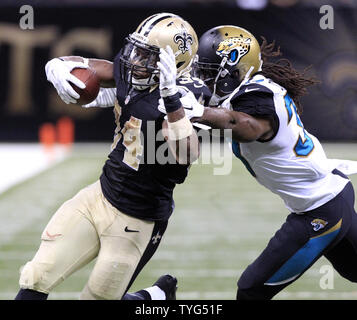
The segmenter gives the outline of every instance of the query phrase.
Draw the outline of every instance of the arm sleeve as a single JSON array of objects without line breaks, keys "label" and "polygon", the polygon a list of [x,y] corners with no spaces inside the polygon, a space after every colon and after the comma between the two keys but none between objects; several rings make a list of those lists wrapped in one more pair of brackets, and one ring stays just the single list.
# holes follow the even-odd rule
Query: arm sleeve
[{"label": "arm sleeve", "polygon": [[257,92],[246,93],[232,99],[231,101],[233,110],[246,113],[252,116],[270,116],[276,114],[275,109],[273,97],[272,93],[261,92],[255,91]]},{"label": "arm sleeve", "polygon": [[[279,128],[279,119],[276,113],[273,96],[273,93],[261,91],[251,91],[253,92],[244,93],[236,97],[231,100],[233,110],[236,111],[245,113],[258,118],[264,118],[270,120],[274,133],[273,137],[266,141],[270,141],[276,135]],[[267,142],[262,140],[257,140],[261,142]]]}]

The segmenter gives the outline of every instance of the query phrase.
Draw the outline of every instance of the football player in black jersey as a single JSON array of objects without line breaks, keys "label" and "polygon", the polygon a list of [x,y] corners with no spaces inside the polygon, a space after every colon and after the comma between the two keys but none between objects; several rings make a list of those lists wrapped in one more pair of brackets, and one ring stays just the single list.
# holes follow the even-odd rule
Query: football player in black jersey
[{"label": "football player in black jersey", "polygon": [[306,88],[317,81],[294,69],[289,61],[285,59],[275,61],[271,59],[280,55],[280,51],[274,49],[274,43],[268,45],[265,38],[261,46],[250,32],[240,27],[227,25],[213,28],[204,33],[199,40],[198,60],[193,69],[196,76],[201,77],[212,89],[213,94],[210,104],[218,107],[205,108],[202,118],[191,120],[201,122],[216,129],[232,129],[232,152],[240,159],[258,182],[280,196],[290,213],[285,222],[272,238],[257,259],[246,268],[238,282],[237,299],[247,300],[270,299],[301,276],[320,256],[325,256],[342,277],[357,283],[357,217],[354,207],[354,189],[346,174],[357,173],[357,167],[349,161],[327,159],[319,140],[305,129],[299,116],[301,112],[300,97],[306,93]]},{"label": "football player in black jersey", "polygon": [[[74,68],[93,68],[100,80],[101,87],[115,88],[116,100],[114,110],[116,125],[113,146],[99,180],[81,191],[58,209],[46,227],[41,237],[41,245],[34,258],[22,268],[19,284],[21,288],[16,299],[46,299],[50,291],[75,271],[97,258],[94,268],[87,283],[80,296],[81,299],[126,299],[173,298],[177,279],[163,275],[152,288],[133,294],[125,294],[136,277],[155,252],[166,229],[168,220],[174,209],[173,191],[176,185],[185,181],[190,165],[200,155],[197,135],[182,105],[183,97],[193,95],[203,101],[209,99],[210,92],[202,81],[193,80],[190,75],[191,65],[197,51],[198,43],[196,33],[189,23],[178,16],[170,13],[160,13],[149,17],[142,22],[135,31],[127,37],[125,45],[112,62],[104,60],[70,56],[52,59],[46,66],[47,79],[53,84],[62,100],[67,103],[75,103],[79,96],[71,87],[70,82],[81,88],[85,85],[70,73]],[[161,112],[158,108],[160,101],[165,110]],[[105,88],[100,95],[105,95]]]}]

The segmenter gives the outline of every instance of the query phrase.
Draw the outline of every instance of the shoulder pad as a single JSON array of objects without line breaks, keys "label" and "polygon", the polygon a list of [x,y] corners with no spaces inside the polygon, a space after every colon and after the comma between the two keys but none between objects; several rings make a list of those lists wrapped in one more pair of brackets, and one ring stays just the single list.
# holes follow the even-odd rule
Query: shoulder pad
[{"label": "shoulder pad", "polygon": [[237,91],[231,99],[231,101],[233,101],[239,98],[244,95],[248,94],[263,93],[274,95],[274,92],[265,86],[261,84],[257,83],[249,83],[245,84],[240,88],[238,92]]},{"label": "shoulder pad", "polygon": [[203,104],[207,104],[210,99],[211,95],[212,95],[211,92],[203,81],[197,78],[185,76],[186,77],[181,77],[177,79],[177,85],[180,86],[184,87],[191,91],[195,96],[197,99],[201,99],[198,101]]}]

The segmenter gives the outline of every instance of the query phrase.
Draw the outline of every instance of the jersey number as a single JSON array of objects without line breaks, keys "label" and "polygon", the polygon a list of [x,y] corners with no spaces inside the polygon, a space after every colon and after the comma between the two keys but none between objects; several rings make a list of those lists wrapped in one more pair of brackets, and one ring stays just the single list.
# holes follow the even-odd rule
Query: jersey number
[{"label": "jersey number", "polygon": [[119,120],[121,115],[121,108],[116,100],[114,108],[115,120],[117,126],[115,130],[114,139],[111,149],[112,150],[114,149],[119,141],[123,137],[122,143],[126,149],[124,153],[123,162],[127,165],[133,169],[137,171],[139,168],[140,161],[140,157],[143,153],[143,147],[141,143],[141,130],[142,120],[132,117],[124,124],[124,128],[121,129]]},{"label": "jersey number", "polygon": [[310,155],[314,148],[314,145],[312,139],[308,136],[306,132],[299,116],[297,112],[297,109],[295,104],[289,95],[285,95],[284,99],[285,101],[285,106],[287,110],[288,114],[288,125],[295,114],[295,116],[297,125],[299,132],[299,137],[294,147],[294,151],[296,155],[297,156],[302,157],[306,157]]},{"label": "jersey number", "polygon": [[141,130],[142,120],[131,116],[130,120],[126,121],[122,130],[123,137],[123,141],[122,143],[126,148],[123,159],[123,162],[133,169],[137,171],[139,168],[140,161],[140,157],[143,153],[143,147],[141,143]]}]

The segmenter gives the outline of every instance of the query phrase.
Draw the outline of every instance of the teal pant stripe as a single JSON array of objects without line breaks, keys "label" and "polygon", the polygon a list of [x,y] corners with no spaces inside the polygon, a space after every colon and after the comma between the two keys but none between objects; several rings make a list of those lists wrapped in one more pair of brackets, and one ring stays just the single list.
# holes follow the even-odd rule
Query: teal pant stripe
[{"label": "teal pant stripe", "polygon": [[339,231],[339,229],[332,232],[316,238],[312,238],[300,249],[287,261],[283,265],[265,284],[270,285],[275,285],[286,282],[290,279],[292,279],[296,277],[306,270],[310,265],[316,258],[331,242],[337,235]]}]

